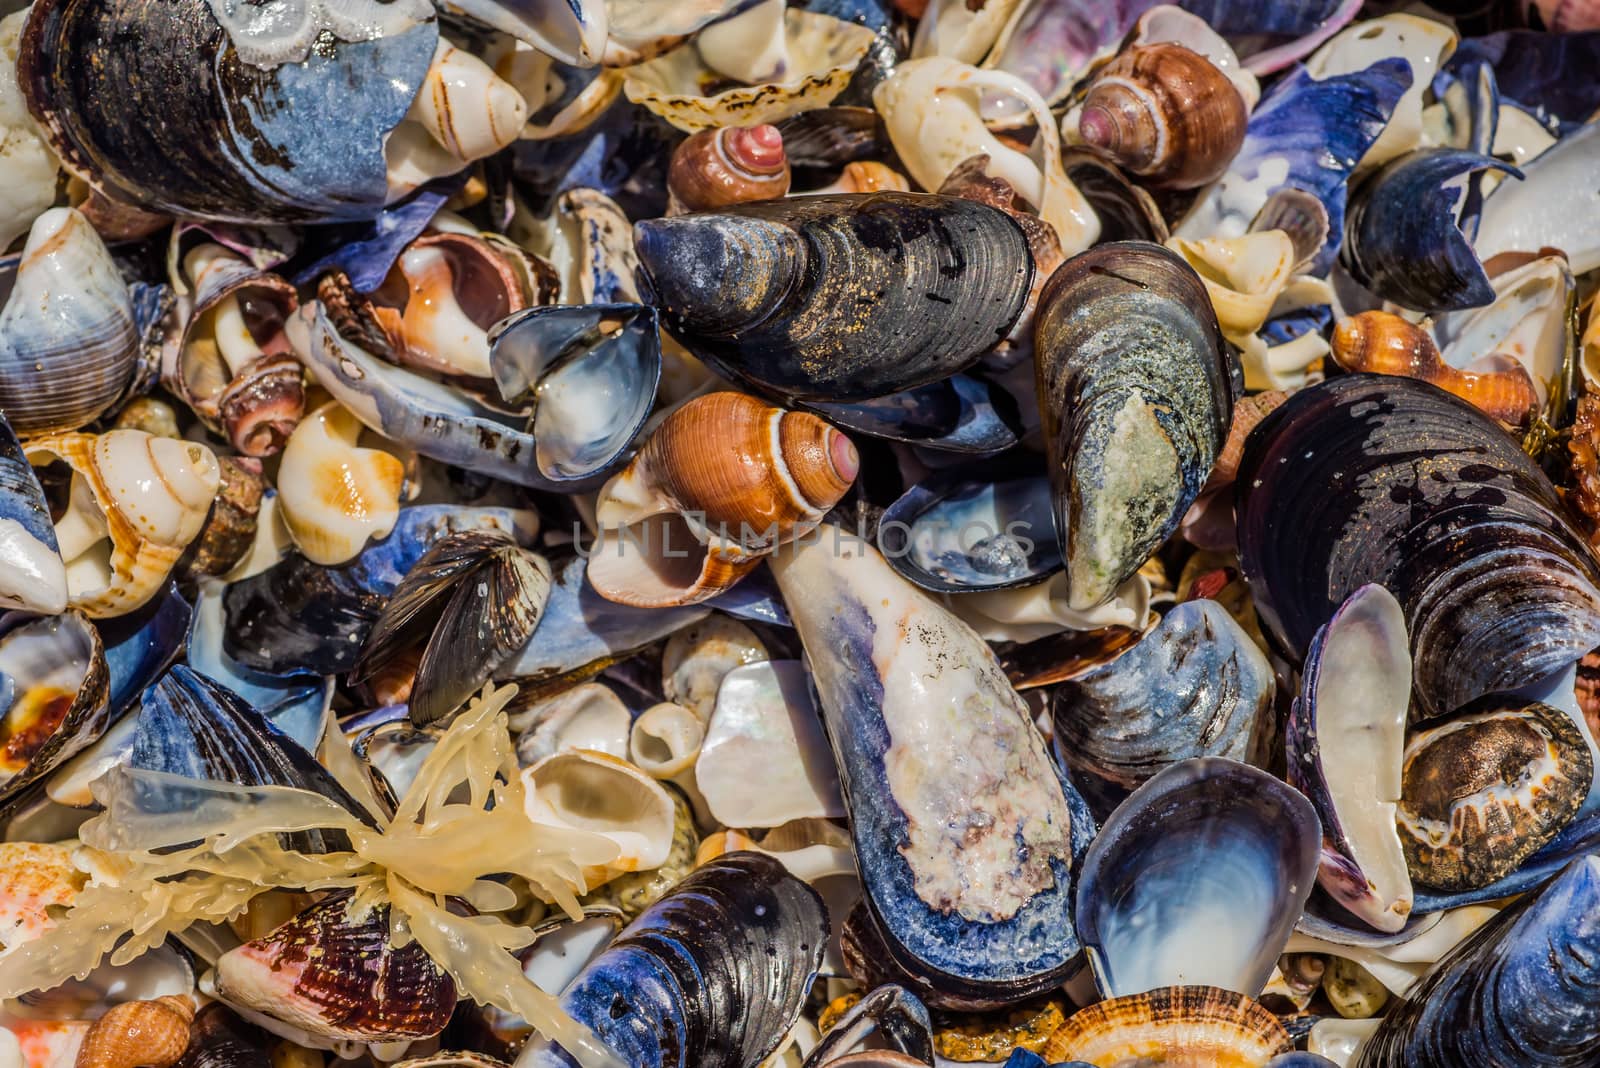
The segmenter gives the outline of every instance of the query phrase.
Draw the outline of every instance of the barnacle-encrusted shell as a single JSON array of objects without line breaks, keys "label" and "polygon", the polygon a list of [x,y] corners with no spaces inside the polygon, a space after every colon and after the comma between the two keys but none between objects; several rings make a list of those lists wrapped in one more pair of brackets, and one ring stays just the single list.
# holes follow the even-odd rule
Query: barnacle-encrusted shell
[{"label": "barnacle-encrusted shell", "polygon": [[852,484],[859,461],[851,441],[814,416],[772,408],[744,394],[721,392],[699,397],[680,408],[658,427],[631,464],[603,489],[595,509],[602,532],[589,557],[588,580],[601,595],[624,604],[659,607],[705,600],[733,584],[780,544],[812,529]]},{"label": "barnacle-encrusted shell", "polygon": [[388,907],[374,905],[363,916],[354,913],[349,897],[335,895],[315,904],[269,934],[227,952],[216,961],[216,989],[221,999],[264,1014],[321,1037],[361,1042],[428,1037],[442,1030],[458,1000],[455,983],[416,942],[397,948],[391,941]]},{"label": "barnacle-encrusted shell", "polygon": [[1559,672],[1600,642],[1600,570],[1579,532],[1573,529],[1550,482],[1510,436],[1474,407],[1434,387],[1402,377],[1353,374],[1301,390],[1264,419],[1249,438],[1237,477],[1240,555],[1263,625],[1281,649],[1298,658],[1345,597],[1370,581],[1385,585],[1405,608],[1414,662],[1416,694],[1425,714],[1447,713],[1486,693],[1516,690]]},{"label": "barnacle-encrusted shell", "polygon": [[1034,271],[1023,231],[1004,212],[963,199],[922,194],[880,193],[802,197],[734,206],[719,212],[640,222],[635,227],[635,241],[642,271],[662,312],[665,328],[720,373],[774,400],[859,401],[937,381],[961,370],[1006,336],[1025,304]]},{"label": "barnacle-encrusted shell", "polygon": [[[66,513],[56,522],[56,534],[66,566],[70,605],[95,618],[115,617],[139,607],[155,595],[191,540],[199,533],[220,483],[218,463],[208,447],[194,442],[154,437],[142,431],[121,429],[98,435],[71,433],[35,439],[25,446],[28,459],[38,467],[62,459],[73,471],[71,496]],[[109,553],[97,547],[104,539],[110,539]]]},{"label": "barnacle-encrusted shell", "polygon": [[1365,311],[1340,322],[1333,333],[1331,353],[1338,364],[1348,371],[1407,376],[1431,383],[1459,397],[1503,423],[1513,426],[1525,426],[1541,403],[1533,381],[1522,365],[1509,356],[1498,357],[1493,369],[1462,370],[1446,363],[1432,338],[1424,328],[1386,311]]},{"label": "barnacle-encrusted shell", "polygon": [[1138,1064],[1189,1064],[1211,1068],[1258,1068],[1272,1056],[1292,1050],[1293,1042],[1276,1016],[1248,996],[1208,986],[1170,986],[1102,1001],[1074,1014],[1046,1043],[1041,1054],[1051,1062],[1068,1060],[1106,1066]]},{"label": "barnacle-encrusted shell", "polygon": [[1222,175],[1244,141],[1248,113],[1244,99],[1229,77],[1206,57],[1176,42],[1132,46],[1094,74],[1078,114],[1078,134],[1087,145],[1113,158],[1122,167],[1145,178],[1151,186],[1184,189],[1205,185]]},{"label": "barnacle-encrusted shell", "polygon": [[1035,324],[1036,376],[1056,512],[1056,525],[1069,582],[1069,606],[1082,611],[1106,602],[1172,532],[1207,479],[1228,430],[1233,398],[1233,372],[1205,289],[1196,273],[1174,253],[1147,242],[1120,242],[1097,247],[1062,264],[1040,295]]},{"label": "barnacle-encrusted shell", "polygon": [[1569,714],[1541,703],[1526,704],[1490,696],[1436,723],[1420,725],[1407,742],[1404,756],[1402,792],[1397,818],[1407,863],[1417,881],[1444,890],[1469,890],[1484,886],[1508,873],[1557,834],[1582,806],[1594,773],[1591,751]]}]

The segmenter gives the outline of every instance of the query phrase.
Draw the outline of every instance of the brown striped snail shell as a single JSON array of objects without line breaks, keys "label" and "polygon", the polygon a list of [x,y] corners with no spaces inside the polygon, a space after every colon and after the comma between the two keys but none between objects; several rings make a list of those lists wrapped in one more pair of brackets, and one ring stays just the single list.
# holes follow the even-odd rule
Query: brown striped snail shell
[{"label": "brown striped snail shell", "polygon": [[1249,115],[1244,100],[1226,74],[1199,53],[1172,42],[1129,48],[1100,70],[1089,86],[1078,119],[1078,134],[1085,145],[1112,159],[1153,186],[1176,189],[1198,188],[1219,178],[1242,146]]},{"label": "brown striped snail shell", "polygon": [[658,427],[629,466],[602,489],[595,510],[601,533],[588,562],[588,581],[603,597],[620,603],[651,607],[697,603],[731,586],[779,545],[811,530],[844,494],[855,478],[860,459],[848,438],[815,416],[771,407],[742,393],[720,392],[696,398],[674,412]]},{"label": "brown striped snail shell", "polygon": [[190,997],[165,996],[153,1000],[125,1002],[112,1007],[90,1027],[77,1054],[74,1068],[167,1068],[182,1057],[189,1043],[191,1023],[196,1013]]},{"label": "brown striped snail shell", "polygon": [[1492,356],[1493,366],[1483,370],[1464,370],[1446,363],[1433,339],[1424,328],[1386,311],[1365,311],[1340,322],[1332,335],[1331,353],[1335,361],[1347,371],[1409,376],[1434,385],[1463,399],[1504,424],[1515,427],[1525,425],[1540,405],[1537,390],[1526,369],[1513,357],[1499,354]]},{"label": "brown striped snail shell", "polygon": [[699,131],[682,142],[672,154],[667,185],[672,199],[671,214],[722,208],[733,204],[785,197],[790,187],[790,169],[780,131],[772,124],[748,127],[724,127]]}]

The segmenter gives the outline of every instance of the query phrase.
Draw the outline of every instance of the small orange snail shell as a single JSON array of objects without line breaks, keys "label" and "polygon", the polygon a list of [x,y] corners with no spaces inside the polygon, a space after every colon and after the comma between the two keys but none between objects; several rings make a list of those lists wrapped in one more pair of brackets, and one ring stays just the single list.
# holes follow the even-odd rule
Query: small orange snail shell
[{"label": "small orange snail shell", "polygon": [[190,1025],[196,1012],[189,997],[167,996],[150,1001],[126,1002],[112,1007],[90,1027],[77,1054],[74,1068],[168,1068],[182,1057],[189,1043]]},{"label": "small orange snail shell", "polygon": [[1526,425],[1538,406],[1538,395],[1528,372],[1511,357],[1495,357],[1495,369],[1479,371],[1463,370],[1447,364],[1427,331],[1394,314],[1378,311],[1367,311],[1341,321],[1334,331],[1330,350],[1335,362],[1348,371],[1398,375],[1422,380],[1450,392],[1505,424],[1513,427]]},{"label": "small orange snail shell", "polygon": [[1228,77],[1205,57],[1179,44],[1163,43],[1129,48],[1095,74],[1081,106],[1077,131],[1084,144],[1145,179],[1148,185],[1176,189],[1196,188],[1220,178],[1244,142],[1248,113],[1244,100]]},{"label": "small orange snail shell", "polygon": [[773,125],[729,127],[701,131],[688,137],[673,153],[667,176],[674,213],[711,210],[739,203],[780,198],[787,194],[790,182],[790,169],[780,131]]},{"label": "small orange snail shell", "polygon": [[602,536],[591,552],[587,573],[590,584],[605,598],[632,606],[657,607],[698,603],[733,585],[779,545],[812,529],[844,494],[855,478],[860,460],[850,440],[816,416],[772,407],[743,393],[719,392],[695,398],[670,415],[655,431],[628,467],[603,488],[595,509]]}]

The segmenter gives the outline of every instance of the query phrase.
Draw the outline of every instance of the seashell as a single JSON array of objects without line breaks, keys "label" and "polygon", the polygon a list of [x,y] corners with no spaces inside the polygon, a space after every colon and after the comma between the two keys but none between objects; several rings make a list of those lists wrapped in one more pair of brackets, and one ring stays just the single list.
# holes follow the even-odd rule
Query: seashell
[{"label": "seashell", "polygon": [[571,305],[638,301],[640,297],[633,278],[639,265],[632,243],[632,227],[626,214],[615,202],[596,189],[574,188],[556,197],[549,215],[541,219],[515,219],[508,233],[517,243],[554,266],[559,277],[560,300]]},{"label": "seashell", "polygon": [[7,170],[0,188],[0,249],[8,248],[16,238],[27,232],[37,217],[55,203],[59,166],[42,133],[28,113],[16,84],[15,65],[26,9],[19,9],[0,19],[0,120],[0,138],[7,146]]},{"label": "seashell", "polygon": [[76,1068],[169,1068],[182,1057],[189,1044],[191,1022],[196,1014],[192,997],[169,996],[150,1001],[125,1002],[111,1008],[90,1027],[77,1054]]},{"label": "seashell", "polygon": [[1112,998],[1076,1012],[1046,1043],[1041,1056],[1051,1061],[1071,1060],[1109,1066],[1146,1062],[1207,1064],[1219,1068],[1248,1068],[1293,1049],[1292,1039],[1275,1016],[1252,998],[1228,990],[1200,985],[1164,987]]},{"label": "seashell", "polygon": [[1002,1017],[987,1015],[947,1018],[934,1034],[934,1045],[939,1057],[960,1062],[984,1061],[993,1062],[1018,1050],[1031,1052],[1042,1048],[1053,1033],[1060,1029],[1071,1012],[1063,998],[1056,997],[1013,1010]]},{"label": "seashell", "polygon": [[912,45],[912,58],[917,59],[933,56],[949,57],[974,66],[980,63],[993,45],[1017,6],[1019,0],[1000,0],[975,9],[951,0],[930,0],[925,11],[915,16],[919,19]]},{"label": "seashell", "polygon": [[1344,598],[1366,582],[1384,584],[1405,608],[1413,658],[1416,696],[1425,715],[1453,710],[1485,693],[1515,690],[1559,672],[1600,642],[1600,573],[1544,475],[1508,435],[1475,408],[1431,386],[1392,376],[1347,375],[1297,392],[1260,424],[1248,439],[1237,477],[1240,559],[1265,629],[1279,649],[1296,658]]},{"label": "seashell", "polygon": [[674,805],[674,818],[672,842],[665,861],[655,869],[623,873],[611,879],[584,899],[588,903],[605,902],[613,904],[630,920],[661,898],[699,864],[698,851],[701,843],[695,828],[695,815],[682,791],[669,790]]},{"label": "seashell", "polygon": [[186,578],[216,577],[228,573],[249,553],[257,535],[258,519],[267,487],[260,460],[246,457],[223,456],[218,458],[220,484],[211,512],[180,565],[180,574]]},{"label": "seashell", "polygon": [[836,181],[830,185],[820,189],[797,195],[845,193],[906,192],[911,188],[904,174],[880,163],[866,160],[846,163]]},{"label": "seashell", "polygon": [[[734,1068],[762,1063],[778,1046],[799,1017],[806,994],[819,967],[827,931],[827,915],[817,894],[770,857],[736,852],[700,868],[632,922],[604,952],[594,959],[562,994],[562,1008],[593,1031],[600,1044],[622,1063],[679,1068]],[[573,1057],[549,1039],[530,1041],[516,1062],[516,1068],[573,1068]],[[679,981],[681,975],[694,975],[694,982]]]},{"label": "seashell", "polygon": [[413,189],[436,177],[457,173],[464,164],[492,155],[511,144],[521,132],[529,112],[528,103],[513,85],[498,76],[483,60],[442,40],[437,42],[431,64],[404,118],[388,135],[385,145],[391,191]]},{"label": "seashell", "polygon": [[1317,80],[1302,70],[1292,71],[1267,92],[1250,117],[1244,142],[1223,177],[1203,192],[1173,231],[1174,236],[1192,240],[1243,234],[1272,197],[1282,189],[1296,189],[1318,198],[1327,213],[1329,238],[1309,270],[1323,274],[1335,260],[1345,228],[1346,185],[1355,165],[1380,136],[1399,100],[1412,83],[1409,65],[1399,57],[1379,61],[1361,71]]},{"label": "seashell", "polygon": [[[856,1047],[870,1036],[885,1048],[877,1055],[908,1058],[914,1063],[924,1065],[933,1063],[932,1027],[926,1007],[908,989],[885,983],[858,996],[848,995],[854,1003],[836,1014],[834,1010],[844,999],[836,999],[818,1018],[819,1029],[825,1032],[805,1063],[805,1068],[824,1068],[846,1062],[853,1056],[869,1056],[873,1054],[835,1056],[839,1050]],[[898,1063],[891,1058],[890,1065]]]},{"label": "seashell", "polygon": [[1378,931],[1397,932],[1403,928],[1412,908],[1412,886],[1394,817],[1402,795],[1402,760],[1411,687],[1411,665],[1402,607],[1386,589],[1373,583],[1355,590],[1312,641],[1301,685],[1286,727],[1288,781],[1313,801],[1322,825],[1323,843],[1317,878],[1320,886],[1343,908]]},{"label": "seashell", "polygon": [[404,117],[430,69],[438,40],[438,27],[425,5],[397,5],[385,26],[363,26],[355,35],[289,58],[282,51],[265,60],[272,69],[255,68],[217,17],[208,0],[188,0],[163,8],[166,17],[152,22],[142,0],[51,0],[35,9],[22,35],[17,73],[24,98],[67,170],[89,177],[101,192],[118,202],[176,217],[259,224],[361,219],[374,215],[390,195],[384,139]]},{"label": "seashell", "polygon": [[1471,186],[1475,174],[1502,173],[1520,179],[1523,172],[1492,157],[1451,149],[1418,149],[1384,165],[1353,192],[1339,260],[1355,280],[1381,298],[1424,312],[1481,306],[1492,301],[1495,295],[1458,214],[1463,179]]},{"label": "seashell", "polygon": [[1260,80],[1243,65],[1234,49],[1223,36],[1217,33],[1204,18],[1178,7],[1162,4],[1141,13],[1127,42],[1129,47],[1173,43],[1186,47],[1204,57],[1227,76],[1242,97],[1247,110],[1254,108],[1260,97]]},{"label": "seashell", "polygon": [[156,593],[190,541],[199,533],[220,483],[219,467],[211,451],[202,444],[151,436],[136,430],[113,430],[101,435],[70,433],[34,439],[24,447],[29,462],[40,466],[60,459],[73,470],[68,508],[54,526],[66,569],[69,603],[93,618],[115,617],[141,606]]},{"label": "seashell", "polygon": [[1570,399],[1577,391],[1573,354],[1573,313],[1575,281],[1563,258],[1549,255],[1492,278],[1490,283],[1495,293],[1495,301],[1484,308],[1445,313],[1434,323],[1434,333],[1447,365],[1474,371],[1512,358],[1527,371],[1537,396],[1539,412],[1545,419],[1564,424]]},{"label": "seashell", "polygon": [[1041,294],[1035,327],[1037,385],[1055,504],[1056,530],[1067,572],[1069,608],[1082,611],[1104,604],[1174,530],[1204,484],[1227,433],[1233,398],[1233,370],[1200,278],[1176,255],[1152,243],[1126,242],[1100,246],[1063,264]]},{"label": "seashell", "polygon": [[1600,266],[1600,231],[1582,208],[1583,201],[1574,198],[1579,176],[1592,173],[1596,151],[1600,149],[1600,126],[1586,123],[1529,162],[1522,172],[1522,182],[1501,181],[1484,199],[1473,248],[1479,260],[1486,263],[1508,253],[1535,253],[1547,248],[1562,251],[1574,275],[1582,275]]},{"label": "seashell", "polygon": [[1247,104],[1228,75],[1201,54],[1174,42],[1132,46],[1094,74],[1078,112],[1077,133],[1082,142],[1157,188],[1189,189],[1205,185],[1222,176],[1244,140],[1248,114]]},{"label": "seashell", "polygon": [[1021,436],[1013,397],[1001,386],[974,375],[959,373],[934,383],[856,403],[809,402],[802,407],[849,431],[946,452],[983,455],[993,455],[1015,445]]},{"label": "seashell", "polygon": [[1172,237],[1166,246],[1181,256],[1196,272],[1204,284],[1223,335],[1238,345],[1260,330],[1295,271],[1298,252],[1288,234],[1278,229],[1252,232],[1239,237],[1192,240]]},{"label": "seashell", "polygon": [[0,637],[0,699],[5,705],[0,720],[0,814],[4,814],[24,788],[60,766],[99,737],[109,724],[109,677],[100,635],[80,611],[70,610],[66,614],[24,621]]},{"label": "seashell", "polygon": [[1581,1064],[1600,1039],[1600,1016],[1586,991],[1595,983],[1595,925],[1588,919],[1600,905],[1600,860],[1586,856],[1572,862],[1541,890],[1511,905],[1430,969],[1404,1000],[1393,999],[1384,1020],[1353,1063],[1363,1068],[1434,1068],[1474,1063]]},{"label": "seashell", "polygon": [[[783,138],[786,156],[793,167],[818,168],[847,167],[850,162],[864,162],[871,168],[884,167],[874,161],[891,150],[887,133],[877,112],[871,107],[849,106],[831,106],[811,109],[785,119],[776,124]],[[841,189],[837,192],[869,192],[877,189]]]},{"label": "seashell", "polygon": [[521,772],[526,791],[526,811],[532,822],[592,832],[614,841],[619,854],[604,866],[585,869],[584,878],[591,887],[625,872],[644,871],[658,867],[666,861],[674,837],[674,806],[669,793],[658,783],[630,762],[598,752],[580,749],[558,752],[544,758]]},{"label": "seashell", "polygon": [[545,625],[538,628],[523,650],[500,667],[499,679],[516,681],[524,694],[535,699],[597,674],[606,667],[708,616],[711,609],[697,604],[669,609],[641,609],[610,601],[600,595],[586,580],[587,559],[576,555],[560,568],[544,613]]},{"label": "seashell", "polygon": [[193,306],[178,338],[176,353],[168,353],[163,370],[163,381],[212,429],[226,433],[237,449],[251,457],[279,453],[304,412],[302,369],[290,358],[283,323],[298,305],[294,288],[279,276],[261,271],[238,254],[210,241],[194,247],[184,256],[184,275],[194,287]]},{"label": "seashell", "polygon": [[694,768],[706,733],[706,726],[692,710],[672,702],[662,702],[648,708],[633,721],[629,741],[629,755],[635,765],[657,780],[669,780]]},{"label": "seashell", "polygon": [[590,682],[565,690],[535,705],[524,714],[528,722],[517,739],[518,760],[521,765],[528,766],[553,753],[576,749],[596,750],[617,757],[626,757],[632,718],[627,708],[611,689],[603,684]]},{"label": "seashell", "polygon": [[1355,170],[1365,172],[1419,146],[1423,139],[1423,95],[1457,46],[1459,35],[1444,22],[1412,14],[1394,13],[1359,21],[1335,34],[1306,61],[1306,70],[1316,79],[1359,72],[1382,60],[1398,57],[1406,59],[1412,70],[1412,83],[1396,104],[1389,121],[1379,138],[1366,150]]},{"label": "seashell", "polygon": [[1338,957],[1329,960],[1327,972],[1321,988],[1339,1015],[1346,1018],[1369,1018],[1379,1014],[1388,999],[1388,992],[1381,983],[1357,963]]},{"label": "seashell", "polygon": [[66,845],[31,842],[9,841],[0,843],[0,950],[9,949],[37,936],[52,925],[51,908],[70,906],[87,880],[87,874],[78,870],[71,861],[72,848]]},{"label": "seashell", "polygon": [[67,581],[44,491],[10,425],[0,415],[0,566],[0,608],[11,608],[53,615],[65,611],[68,594]]},{"label": "seashell", "polygon": [[521,546],[512,534],[499,530],[470,530],[448,534],[434,541],[399,582],[369,632],[353,674],[353,681],[367,680],[427,632],[408,701],[410,721],[420,726],[444,721],[476,694],[505,660],[526,645],[542,617],[553,579],[545,558]]},{"label": "seashell", "polygon": [[[1060,571],[1042,583],[1013,590],[978,592],[953,599],[952,611],[988,641],[1045,642],[1066,631],[1096,631],[1108,627],[1122,627],[1142,632],[1151,621],[1151,584],[1138,574],[1120,586],[1107,603],[1083,613],[1068,606],[1068,578]],[[1056,640],[1070,642],[1070,637]]]},{"label": "seashell", "polygon": [[[767,397],[835,402],[865,399],[933,382],[962,369],[1007,334],[1021,311],[1033,274],[1022,230],[1002,212],[963,199],[895,193],[806,197],[736,206],[721,213],[640,222],[634,230],[642,271],[672,335],[715,370]],[[839,317],[837,308],[850,292],[875,295],[857,316]],[[958,280],[947,268],[954,262],[964,265]]]},{"label": "seashell", "polygon": [[220,1000],[281,1021],[318,1037],[361,1042],[428,1037],[441,1032],[457,1002],[456,984],[415,941],[398,948],[391,941],[388,905],[374,905],[359,914],[348,896],[336,895],[323,899],[271,933],[223,954],[215,963],[216,990]]},{"label": "seashell", "polygon": [[[820,13],[794,8],[782,11],[782,33],[788,61],[762,70],[751,68],[739,72],[761,78],[756,84],[735,85],[713,93],[709,91],[723,81],[698,42],[690,42],[649,61],[628,68],[622,89],[628,100],[642,105],[687,134],[718,127],[772,123],[807,110],[828,105],[846,86],[876,38],[873,30]],[[724,59],[739,53],[722,52]]]},{"label": "seashell", "polygon": [[[859,460],[849,440],[813,416],[771,408],[746,395],[724,392],[700,396],[676,410],[657,428],[628,467],[605,486],[596,505],[596,521],[602,532],[589,554],[587,580],[604,598],[650,608],[704,601],[732,585],[779,545],[809,532],[848,489]],[[706,441],[721,439],[717,448],[706,450]]]},{"label": "seashell", "polygon": [[[743,827],[777,827],[796,819],[837,818],[846,815],[831,752],[801,664],[797,661],[756,662],[732,669],[724,677],[695,764],[696,782],[712,815],[722,824]],[[750,768],[762,768],[762,775],[752,778]]]},{"label": "seashell", "polygon": [[701,130],[683,141],[673,152],[668,175],[668,189],[679,212],[715,210],[739,203],[773,199],[785,196],[789,191],[790,171],[781,133],[771,124]]},{"label": "seashell", "polygon": [[320,279],[318,293],[342,332],[369,351],[397,363],[441,374],[487,379],[492,377],[489,330],[505,317],[528,306],[529,298],[514,261],[515,251],[470,234],[431,231],[406,244],[383,281],[372,293],[360,294],[344,272],[333,272]]},{"label": "seashell", "polygon": [[1446,363],[1426,329],[1385,311],[1366,311],[1340,322],[1332,338],[1332,356],[1346,371],[1401,375],[1433,384],[1470,403],[1493,418],[1512,427],[1525,426],[1540,406],[1538,392],[1523,365],[1508,357],[1495,357],[1488,370],[1461,370]]},{"label": "seashell", "polygon": [[635,303],[533,308],[501,321],[490,335],[492,376],[504,402],[533,409],[527,425],[535,443],[534,460],[540,476],[564,490],[588,487],[619,466],[649,416],[663,369],[656,310]]},{"label": "seashell", "polygon": [[878,543],[891,565],[906,578],[927,590],[949,593],[1005,589],[1034,584],[1058,570],[1062,564],[1056,544],[1048,481],[1038,476],[1008,477],[987,464],[984,469],[957,469],[940,473],[915,485],[883,511],[878,524]]},{"label": "seashell", "polygon": [[1408,867],[1416,881],[1445,890],[1474,890],[1515,870],[1529,856],[1549,841],[1578,813],[1592,782],[1595,764],[1580,729],[1566,713],[1540,703],[1526,704],[1490,695],[1443,719],[1420,724],[1406,742],[1400,803],[1396,817]]},{"label": "seashell", "polygon": [[536,939],[521,954],[524,974],[547,993],[558,995],[615,937],[625,925],[625,918],[619,910],[611,906],[585,905],[580,919],[562,916],[547,920],[535,927]]},{"label": "seashell", "polygon": [[1265,772],[1231,760],[1209,757],[1186,760],[1166,767],[1133,792],[1108,818],[1085,857],[1077,891],[1077,925],[1100,992],[1113,998],[1174,985],[1211,985],[1254,995],[1263,989],[1314,882],[1320,836],[1315,810],[1303,796]]},{"label": "seashell", "polygon": [[1107,663],[1091,667],[1051,689],[1050,705],[1059,751],[1084,790],[1116,797],[1143,784],[1165,767],[1193,757],[1217,756],[1243,762],[1251,758],[1270,719],[1275,689],[1270,663],[1242,629],[1217,602],[1201,599],[1178,604],[1134,646]]},{"label": "seashell", "polygon": [[[899,63],[891,76],[874,90],[873,103],[882,116],[893,146],[913,179],[925,189],[938,190],[958,165],[978,155],[988,155],[987,173],[1008,183],[1054,229],[1063,253],[1070,256],[1087,249],[1099,237],[1099,220],[1062,168],[1056,123],[1044,101],[1024,82],[1004,72],[978,69],[946,57],[931,57]],[[1018,111],[1030,114],[1038,126],[1038,159],[1003,144],[988,131],[982,113],[984,97],[1009,97]]]},{"label": "seashell", "polygon": [[363,427],[349,411],[336,402],[328,402],[309,414],[294,431],[284,448],[278,476],[280,512],[298,549],[312,562],[324,565],[343,564],[357,556],[370,539],[388,536],[398,515],[405,470],[400,460],[386,451],[357,445]]},{"label": "seashell", "polygon": [[179,1068],[274,1068],[268,1051],[269,1041],[266,1032],[242,1019],[220,1002],[213,1002],[200,1009],[189,1028],[189,1044],[178,1064]]},{"label": "seashell", "polygon": [[106,413],[129,386],[140,350],[129,291],[100,238],[80,213],[63,207],[43,212],[33,223],[0,317],[0,410],[15,431],[23,437],[77,429]]},{"label": "seashell", "polygon": [[661,668],[661,688],[667,699],[691,708],[704,723],[711,721],[721,686],[727,674],[738,668],[770,659],[767,649],[755,632],[736,620],[716,615],[677,630],[667,641],[663,650]]},{"label": "seashell", "polygon": [[1093,824],[1064,773],[1052,766],[1023,702],[1005,680],[991,651],[969,629],[900,577],[865,542],[805,539],[772,558],[772,566],[812,667],[814,685],[838,764],[871,920],[895,963],[941,994],[990,1003],[1020,1000],[1059,984],[1077,950],[1071,919],[1072,870]]},{"label": "seashell", "polygon": [[[587,67],[598,63],[605,49],[608,28],[619,32],[622,27],[617,17],[609,14],[609,6],[588,0],[556,7],[530,6],[503,3],[498,0],[449,0],[444,9],[462,12],[471,18],[566,64]],[[617,5],[620,14],[625,5]]]}]

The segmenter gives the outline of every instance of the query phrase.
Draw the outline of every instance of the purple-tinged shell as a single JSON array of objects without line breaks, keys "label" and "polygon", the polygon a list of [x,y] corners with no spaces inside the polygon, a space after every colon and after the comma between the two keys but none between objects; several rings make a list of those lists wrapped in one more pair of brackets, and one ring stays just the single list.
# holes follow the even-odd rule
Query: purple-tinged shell
[{"label": "purple-tinged shell", "polygon": [[1294,701],[1286,731],[1287,780],[1310,799],[1321,821],[1324,835],[1317,882],[1344,908],[1379,931],[1396,932],[1404,926],[1412,906],[1412,888],[1395,822],[1413,672],[1401,604],[1382,586],[1372,584],[1357,589],[1313,639],[1303,673],[1300,696]]}]

